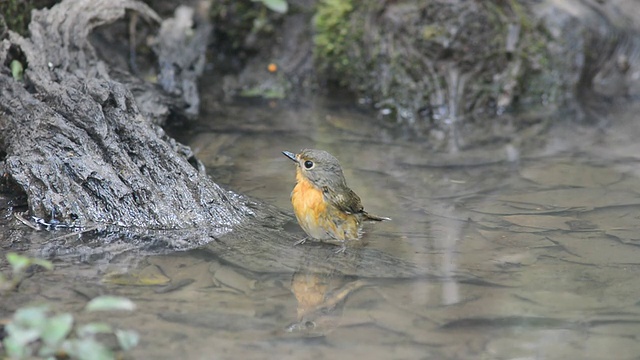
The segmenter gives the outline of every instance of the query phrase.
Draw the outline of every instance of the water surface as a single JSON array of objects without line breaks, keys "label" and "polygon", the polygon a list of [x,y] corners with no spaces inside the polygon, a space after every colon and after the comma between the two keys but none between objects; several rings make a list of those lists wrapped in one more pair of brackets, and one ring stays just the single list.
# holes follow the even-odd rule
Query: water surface
[{"label": "water surface", "polygon": [[[5,315],[28,302],[46,302],[61,310],[78,312],[92,296],[108,293],[130,297],[139,307],[133,314],[110,314],[110,320],[118,326],[138,330],[143,341],[133,352],[134,358],[183,359],[295,358],[452,359],[636,359],[640,353],[640,160],[639,127],[633,125],[633,110],[618,115],[615,124],[604,131],[568,123],[535,140],[505,142],[454,154],[437,153],[427,144],[407,139],[400,131],[374,125],[370,114],[320,99],[316,104],[291,106],[282,104],[236,104],[214,113],[176,136],[191,147],[217,183],[290,212],[289,194],[294,184],[294,164],[280,153],[283,149],[295,152],[307,147],[328,150],[340,160],[349,186],[359,194],[367,211],[394,219],[390,222],[365,226],[364,248],[350,248],[344,256],[349,268],[332,271],[321,267],[317,258],[299,259],[300,266],[290,271],[254,272],[204,248],[153,256],[118,249],[118,241],[110,243],[109,256],[57,257],[55,271],[34,274],[0,304],[0,313]],[[420,276],[391,276],[393,263],[383,263],[359,277],[365,264],[360,255],[366,248],[429,270]],[[30,232],[23,243],[11,247],[38,254],[33,245],[58,234]],[[281,231],[304,235],[294,221]],[[305,244],[310,252],[333,245]],[[4,237],[12,238],[8,228]]]}]

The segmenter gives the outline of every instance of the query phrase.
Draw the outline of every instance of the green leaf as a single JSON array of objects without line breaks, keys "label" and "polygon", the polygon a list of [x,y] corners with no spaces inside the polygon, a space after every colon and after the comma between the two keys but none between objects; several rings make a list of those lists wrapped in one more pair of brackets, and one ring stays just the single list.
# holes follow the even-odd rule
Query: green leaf
[{"label": "green leaf", "polygon": [[59,349],[59,347],[57,346],[51,346],[46,344],[42,344],[39,349],[38,352],[38,356],[41,358],[51,359],[56,360],[55,356]]},{"label": "green leaf", "polygon": [[24,272],[29,265],[31,265],[31,260],[27,257],[20,255],[16,253],[11,252],[6,255],[6,258],[11,266],[14,274],[20,274]]},{"label": "green leaf", "polygon": [[6,256],[7,259],[12,268],[14,275],[19,275],[25,272],[28,267],[32,265],[38,265],[43,267],[48,270],[53,270],[53,265],[50,261],[42,259],[32,258],[27,257],[16,253],[8,253]]},{"label": "green leaf", "polygon": [[130,330],[122,330],[118,329],[114,332],[117,338],[118,342],[120,346],[123,351],[127,351],[138,345],[139,340],[139,336],[137,332]]},{"label": "green leaf", "polygon": [[86,305],[85,310],[88,311],[99,311],[120,310],[133,311],[136,307],[134,303],[130,300],[124,297],[112,296],[100,296],[93,299]]},{"label": "green leaf", "polygon": [[33,351],[29,344],[39,339],[45,326],[47,319],[46,320],[47,306],[41,306],[39,307],[33,307],[23,308],[16,311],[11,322],[5,326],[7,336],[4,340],[4,345],[10,358],[15,358],[19,359],[29,357]]},{"label": "green leaf", "polygon": [[112,327],[108,324],[104,323],[90,323],[81,326],[77,328],[76,333],[78,337],[85,337],[92,336],[96,334],[112,333],[113,331]]},{"label": "green leaf", "polygon": [[[8,336],[3,340],[3,344],[7,355],[12,359],[20,359],[27,358],[31,355],[32,351],[31,347],[27,345],[32,341],[36,340],[38,336],[37,331],[33,330],[28,330],[31,334],[26,334],[20,333],[26,330],[20,330],[16,331],[14,330],[11,335]],[[10,324],[5,327],[8,332],[11,324]]]},{"label": "green leaf", "polygon": [[67,337],[71,330],[73,325],[73,315],[66,313],[62,314],[51,317],[48,319],[41,335],[42,340],[48,345],[55,346],[59,344]]},{"label": "green leaf", "polygon": [[262,3],[268,8],[273,11],[276,12],[284,14],[288,11],[288,4],[286,0],[252,0],[254,1],[258,1]]},{"label": "green leaf", "polygon": [[23,77],[23,71],[24,69],[22,63],[21,63],[17,60],[12,60],[10,64],[10,66],[13,78],[18,81],[21,81]]},{"label": "green leaf", "polygon": [[65,341],[62,345],[61,349],[68,354],[70,358],[85,360],[111,360],[115,359],[114,355],[111,350],[104,345],[92,338],[87,338],[83,339],[74,339]]},{"label": "green leaf", "polygon": [[45,327],[47,321],[47,317],[48,307],[45,305],[41,306],[35,306],[18,309],[14,314],[12,323],[18,327],[25,329],[36,329],[42,331]]},{"label": "green leaf", "polygon": [[7,339],[18,346],[25,346],[30,343],[40,338],[40,333],[38,329],[26,328],[21,328],[13,323],[11,323],[7,325],[6,324],[5,328],[8,334]]}]

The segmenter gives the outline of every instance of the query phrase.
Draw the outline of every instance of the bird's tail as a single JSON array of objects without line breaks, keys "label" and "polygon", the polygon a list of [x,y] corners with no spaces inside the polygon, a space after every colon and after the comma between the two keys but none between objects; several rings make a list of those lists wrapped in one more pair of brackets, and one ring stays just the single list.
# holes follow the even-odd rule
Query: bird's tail
[{"label": "bird's tail", "polygon": [[392,218],[378,216],[376,215],[370,214],[366,212],[363,212],[363,220],[368,221],[390,221],[391,219]]}]

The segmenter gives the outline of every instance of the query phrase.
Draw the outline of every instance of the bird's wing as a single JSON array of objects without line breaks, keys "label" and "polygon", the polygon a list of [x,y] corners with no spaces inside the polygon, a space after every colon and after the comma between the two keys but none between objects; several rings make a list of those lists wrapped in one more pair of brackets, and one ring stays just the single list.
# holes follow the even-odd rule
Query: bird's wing
[{"label": "bird's wing", "polygon": [[338,190],[329,189],[328,187],[324,187],[323,190],[324,195],[330,203],[345,213],[354,214],[363,212],[363,206],[360,199],[358,195],[350,189],[346,187]]}]

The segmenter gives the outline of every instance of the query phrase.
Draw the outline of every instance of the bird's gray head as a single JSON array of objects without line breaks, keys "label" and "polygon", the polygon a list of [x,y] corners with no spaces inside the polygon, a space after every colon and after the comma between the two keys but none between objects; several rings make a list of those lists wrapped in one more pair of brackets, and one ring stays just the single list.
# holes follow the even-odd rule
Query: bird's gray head
[{"label": "bird's gray head", "polygon": [[282,151],[285,156],[297,163],[297,176],[302,176],[310,181],[311,183],[320,188],[327,186],[331,188],[342,186],[346,186],[346,182],[339,162],[335,157],[326,151],[313,149],[303,149],[300,153],[296,154],[286,151]]}]

